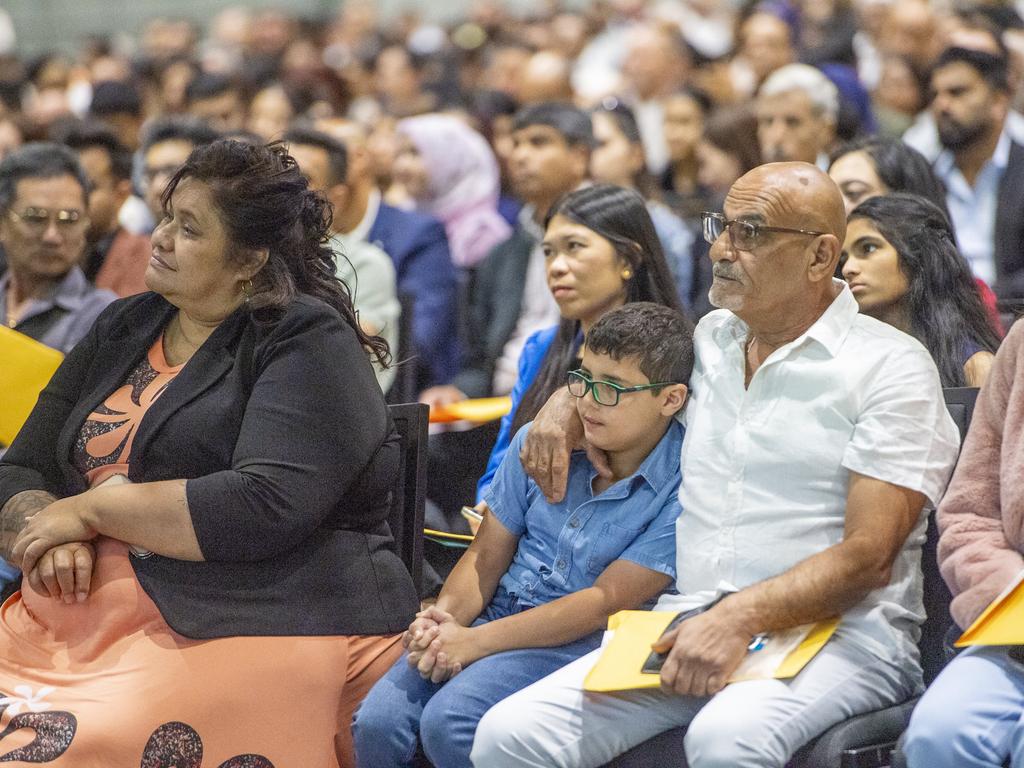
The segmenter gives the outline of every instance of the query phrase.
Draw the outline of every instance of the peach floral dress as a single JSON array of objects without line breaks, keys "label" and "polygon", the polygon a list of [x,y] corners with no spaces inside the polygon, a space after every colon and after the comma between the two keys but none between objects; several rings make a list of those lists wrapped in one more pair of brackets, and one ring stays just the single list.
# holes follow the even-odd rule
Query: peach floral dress
[{"label": "peach floral dress", "polygon": [[[113,539],[99,538],[91,593],[84,603],[67,604],[37,592],[27,584],[0,608],[0,762],[40,764],[62,768],[333,768],[351,765],[350,723],[353,710],[374,682],[400,655],[398,636],[296,637],[231,637],[209,640],[190,640],[171,629],[136,579],[129,557],[149,555]],[[127,482],[127,460],[140,421],[182,368],[167,365],[160,337],[128,378],[85,422],[74,449],[74,462],[93,487],[104,482]]]}]

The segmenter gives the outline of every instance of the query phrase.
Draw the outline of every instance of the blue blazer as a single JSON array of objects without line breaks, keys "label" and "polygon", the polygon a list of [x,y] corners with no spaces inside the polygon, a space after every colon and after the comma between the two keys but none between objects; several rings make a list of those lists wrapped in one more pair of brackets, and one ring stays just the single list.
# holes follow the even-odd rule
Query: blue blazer
[{"label": "blue blazer", "polygon": [[511,393],[512,405],[511,411],[502,418],[499,433],[489,458],[484,475],[478,480],[477,501],[481,501],[506,453],[512,440],[512,423],[523,396],[532,384],[539,371],[558,330],[558,325],[535,332],[528,338],[520,355],[518,376]]},{"label": "blue blazer", "polygon": [[417,352],[427,371],[425,386],[450,382],[459,369],[458,320],[458,276],[451,259],[447,238],[443,225],[432,217],[416,212],[405,211],[382,203],[377,216],[368,234],[368,240],[389,254],[395,266],[398,293],[413,297],[412,333]]}]

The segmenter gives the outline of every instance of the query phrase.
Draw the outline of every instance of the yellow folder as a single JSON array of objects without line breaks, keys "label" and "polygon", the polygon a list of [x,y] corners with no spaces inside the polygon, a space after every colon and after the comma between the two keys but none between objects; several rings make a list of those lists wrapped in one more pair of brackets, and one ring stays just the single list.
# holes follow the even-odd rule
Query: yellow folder
[{"label": "yellow folder", "polygon": [[955,647],[978,645],[1024,645],[1024,578],[1023,570],[1012,583],[999,595],[993,601],[961,636],[955,643]]},{"label": "yellow folder", "polygon": [[511,397],[500,397],[471,399],[462,401],[440,408],[431,409],[429,419],[431,423],[440,423],[464,420],[481,424],[501,418],[511,410]]},{"label": "yellow folder", "polygon": [[0,444],[10,445],[35,405],[39,395],[63,360],[61,353],[36,341],[21,333],[0,325]]},{"label": "yellow folder", "polygon": [[[651,645],[659,638],[677,613],[654,611],[621,611],[609,617],[608,628],[613,634],[609,642],[605,645],[597,662],[584,680],[584,689],[593,692],[610,692],[634,689],[657,688],[660,684],[660,674],[641,672],[644,664],[651,651]],[[777,633],[776,642],[781,650],[773,654],[770,650],[751,652],[729,680],[729,683],[755,679],[777,678],[782,679],[795,676],[825,644],[834,632],[839,622],[837,618]]]}]

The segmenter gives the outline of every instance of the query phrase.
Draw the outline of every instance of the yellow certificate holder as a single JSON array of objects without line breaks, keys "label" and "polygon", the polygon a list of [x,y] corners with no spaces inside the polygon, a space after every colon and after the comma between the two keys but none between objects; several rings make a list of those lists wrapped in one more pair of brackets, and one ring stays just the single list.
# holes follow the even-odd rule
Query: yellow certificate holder
[{"label": "yellow certificate holder", "polygon": [[1000,595],[996,597],[993,601],[961,636],[955,643],[955,647],[961,647],[977,645],[1024,645],[1024,578],[1023,569]]},{"label": "yellow certificate holder", "polygon": [[0,444],[10,445],[35,405],[39,395],[63,360],[61,353],[36,341],[21,333],[0,325]]}]

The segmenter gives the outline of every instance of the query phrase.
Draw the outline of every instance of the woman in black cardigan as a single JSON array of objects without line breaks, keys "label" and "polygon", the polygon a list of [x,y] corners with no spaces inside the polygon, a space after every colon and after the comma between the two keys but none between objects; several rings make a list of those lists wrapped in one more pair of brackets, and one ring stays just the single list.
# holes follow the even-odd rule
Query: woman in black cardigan
[{"label": "woman in black cardigan", "polygon": [[397,441],[366,350],[386,364],[387,346],[362,333],[325,241],[331,213],[283,149],[222,141],[195,150],[168,185],[146,278],[153,292],[114,303],[64,361],[0,465],[0,505],[4,550],[26,575],[22,590],[0,610],[0,714],[15,715],[0,737],[0,757],[72,766],[173,765],[207,754],[203,765],[322,768],[351,764],[349,720],[362,695],[399,654],[398,639],[417,607],[410,577],[392,549],[386,517],[398,459]]}]

